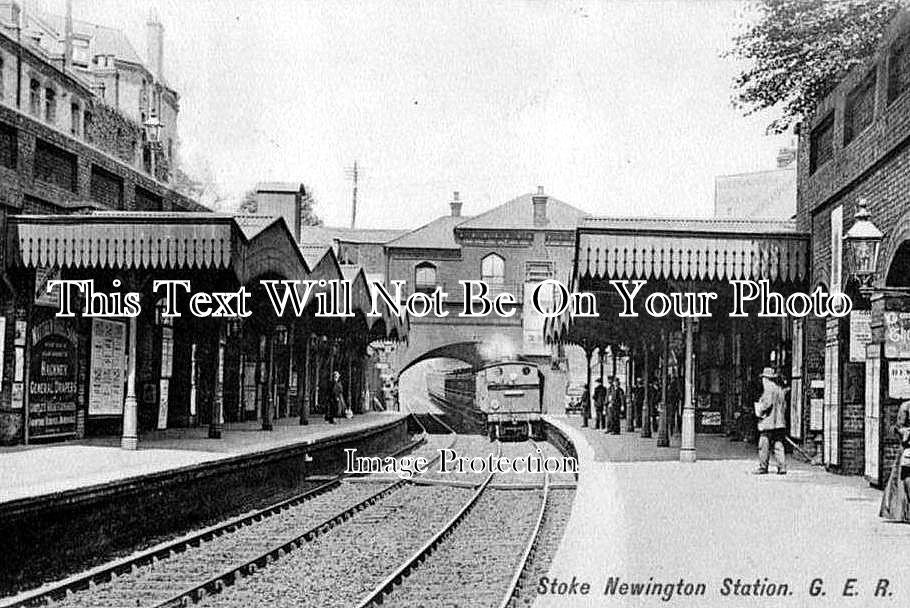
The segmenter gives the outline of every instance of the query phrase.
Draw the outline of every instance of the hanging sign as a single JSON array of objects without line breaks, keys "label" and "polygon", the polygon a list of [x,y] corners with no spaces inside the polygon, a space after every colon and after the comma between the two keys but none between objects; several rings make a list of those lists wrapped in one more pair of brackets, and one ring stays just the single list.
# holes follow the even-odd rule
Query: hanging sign
[{"label": "hanging sign", "polygon": [[126,361],[125,347],[126,343],[126,326],[123,322],[97,319],[92,319],[91,360],[91,366],[89,388],[88,415],[121,415],[123,410],[124,389]]}]

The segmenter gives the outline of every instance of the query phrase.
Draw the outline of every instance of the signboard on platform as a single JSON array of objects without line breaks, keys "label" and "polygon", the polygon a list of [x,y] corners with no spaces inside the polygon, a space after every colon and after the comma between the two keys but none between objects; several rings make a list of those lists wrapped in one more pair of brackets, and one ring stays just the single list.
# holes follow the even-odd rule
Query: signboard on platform
[{"label": "signboard on platform", "polygon": [[884,320],[884,333],[885,357],[891,359],[899,359],[910,358],[910,313],[904,312],[896,312],[886,311],[883,316]]},{"label": "signboard on platform", "polygon": [[28,387],[29,393],[28,431],[30,437],[68,435],[75,434],[76,428],[77,395],[76,376],[76,350],[77,336],[71,325],[64,320],[50,319],[33,327]]},{"label": "signboard on platform", "polygon": [[92,320],[91,361],[88,415],[121,415],[123,410],[124,388],[124,371],[126,367],[126,326],[123,322],[97,319]]},{"label": "signboard on platform", "polygon": [[893,361],[888,363],[888,393],[891,398],[902,399],[910,398],[910,361]]},{"label": "signboard on platform", "polygon": [[865,353],[866,347],[871,341],[872,336],[871,327],[871,310],[855,310],[850,313],[850,339],[849,358],[851,362],[863,362],[865,359]]}]

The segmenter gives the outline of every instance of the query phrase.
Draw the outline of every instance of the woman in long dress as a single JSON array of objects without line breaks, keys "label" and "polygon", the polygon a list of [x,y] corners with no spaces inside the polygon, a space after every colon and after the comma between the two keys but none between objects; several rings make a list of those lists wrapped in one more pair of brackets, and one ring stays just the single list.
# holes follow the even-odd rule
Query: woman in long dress
[{"label": "woman in long dress", "polygon": [[880,512],[881,517],[892,520],[897,520],[910,523],[910,401],[904,401],[899,408],[896,423],[892,430],[898,435],[900,443],[900,450],[892,468],[890,476],[884,491]]}]

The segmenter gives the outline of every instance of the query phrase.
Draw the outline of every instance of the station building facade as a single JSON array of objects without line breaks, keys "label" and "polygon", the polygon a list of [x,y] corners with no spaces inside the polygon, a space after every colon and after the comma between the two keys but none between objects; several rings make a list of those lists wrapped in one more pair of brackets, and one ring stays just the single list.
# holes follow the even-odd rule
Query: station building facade
[{"label": "station building facade", "polygon": [[[877,53],[867,62],[851,70],[800,126],[797,225],[811,236],[811,284],[841,289],[854,298],[855,310],[850,319],[806,322],[805,364],[808,431],[817,435],[825,465],[832,471],[866,476],[874,486],[883,484],[899,446],[889,431],[900,402],[910,397],[907,381],[910,364],[910,243],[910,21],[910,14],[902,9],[883,35]],[[864,201],[871,221],[883,234],[869,290],[862,290],[842,239],[856,222],[855,214]]]}]

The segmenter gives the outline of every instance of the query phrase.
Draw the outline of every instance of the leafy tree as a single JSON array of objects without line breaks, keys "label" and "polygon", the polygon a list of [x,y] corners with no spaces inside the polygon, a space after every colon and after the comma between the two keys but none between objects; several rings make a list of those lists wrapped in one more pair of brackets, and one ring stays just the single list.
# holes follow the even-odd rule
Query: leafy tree
[{"label": "leafy tree", "polygon": [[754,4],[759,18],[733,39],[733,46],[725,55],[745,60],[749,66],[735,78],[734,105],[747,115],[765,109],[780,107],[781,115],[770,123],[767,132],[778,133],[786,131],[792,123],[807,115],[837,84],[844,73],[872,56],[886,27],[902,4],[901,0],[759,0]]}]

